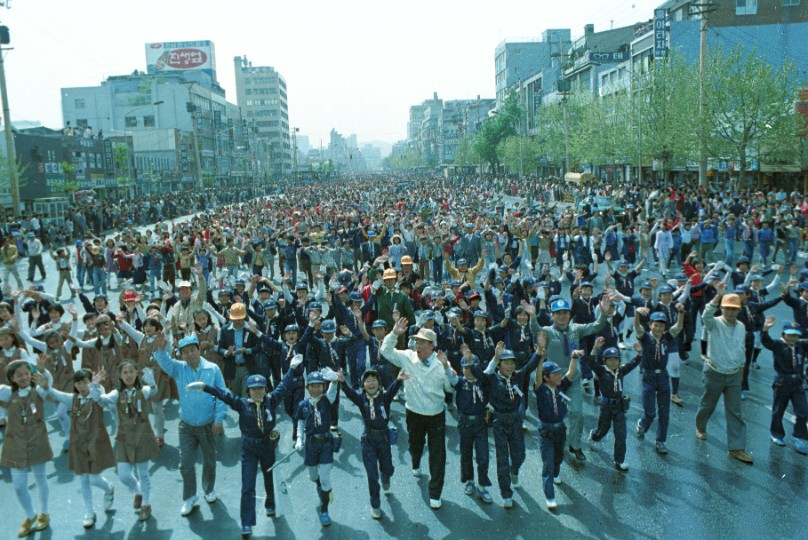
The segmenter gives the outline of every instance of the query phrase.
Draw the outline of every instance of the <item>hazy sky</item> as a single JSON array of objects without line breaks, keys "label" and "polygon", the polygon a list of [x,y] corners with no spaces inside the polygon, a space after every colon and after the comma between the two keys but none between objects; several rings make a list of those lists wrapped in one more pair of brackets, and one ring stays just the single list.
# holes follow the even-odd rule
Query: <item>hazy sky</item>
[{"label": "hazy sky", "polygon": [[115,0],[5,0],[11,9],[0,8],[0,21],[10,28],[13,50],[4,53],[12,120],[38,120],[48,127],[61,128],[60,87],[97,86],[107,77],[145,69],[145,42],[213,40],[216,50],[217,77],[231,102],[236,102],[233,57],[246,54],[254,65],[271,65],[287,79],[290,125],[299,127],[315,147],[334,128],[345,135],[356,133],[360,141],[384,140],[391,143],[405,138],[409,106],[431,97],[434,91],[445,100],[495,96],[494,49],[503,39],[539,37],[548,28],[571,28],[573,40],[583,34],[583,25],[593,22],[597,31],[650,19],[661,0],[573,0],[566,2],[500,0],[487,2],[445,0],[393,2],[359,0],[262,2],[255,1],[163,0],[119,1]]}]

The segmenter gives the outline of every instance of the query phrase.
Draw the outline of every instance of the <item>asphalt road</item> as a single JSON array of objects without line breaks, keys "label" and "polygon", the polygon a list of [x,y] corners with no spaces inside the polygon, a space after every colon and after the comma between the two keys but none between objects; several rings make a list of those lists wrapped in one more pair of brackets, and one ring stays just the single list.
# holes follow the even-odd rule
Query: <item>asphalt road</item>
[{"label": "asphalt road", "polygon": [[[701,392],[701,362],[697,357],[682,369],[681,395],[685,401],[683,409],[672,405],[667,456],[655,453],[652,433],[639,442],[632,431],[641,413],[639,375],[636,371],[627,378],[627,390],[634,398],[628,417],[628,473],[621,473],[612,468],[612,434],[596,445],[584,444],[587,461],[579,464],[567,453],[561,475],[564,484],[557,488],[558,511],[551,513],[546,509],[540,482],[541,463],[536,434],[535,403],[531,395],[526,437],[527,459],[521,473],[521,486],[515,490],[514,508],[505,510],[496,486],[490,490],[495,504],[488,505],[464,494],[459,478],[459,456],[455,414],[448,414],[446,479],[441,510],[428,508],[427,477],[417,479],[411,476],[402,402],[393,404],[393,418],[399,429],[399,442],[393,453],[396,470],[390,494],[382,494],[382,520],[371,520],[365,472],[362,464],[358,438],[362,431],[361,419],[352,404],[342,399],[341,429],[345,439],[333,472],[335,501],[331,504],[332,526],[323,529],[318,521],[316,492],[298,453],[276,469],[277,518],[265,518],[260,510],[254,537],[375,539],[392,537],[407,539],[442,538],[668,538],[806,538],[807,484],[808,457],[770,443],[768,432],[771,401],[771,354],[764,350],[760,362],[762,369],[751,371],[751,391],[742,406],[748,429],[747,451],[756,458],[752,467],[727,457],[723,404],[719,405],[708,426],[709,440],[701,442],[694,437],[695,413]],[[176,402],[168,406],[166,444],[151,467],[153,517],[141,524],[131,507],[132,497],[110,469],[104,474],[117,487],[114,511],[103,514],[101,491],[93,492],[99,519],[95,530],[85,531],[80,524],[85,510],[74,475],[67,469],[67,455],[58,453],[64,440],[54,416],[50,424],[50,441],[58,456],[49,465],[51,527],[37,537],[58,539],[76,537],[113,539],[238,538],[240,534],[239,509],[240,493],[239,436],[236,414],[229,413],[224,436],[218,439],[217,503],[210,505],[201,500],[201,508],[187,519],[180,516],[181,499]],[[1,469],[0,481],[5,486],[0,501],[0,538],[12,538],[24,515],[12,491],[9,470]],[[278,428],[282,435],[278,457],[291,451],[291,423],[284,414]],[[590,397],[585,398],[585,433],[596,425],[597,409]],[[47,255],[48,277],[45,290],[55,291],[56,280],[52,262]],[[792,319],[788,308],[778,305],[773,311],[779,323]],[[491,438],[490,477],[496,483],[494,450]],[[263,487],[259,481],[258,508],[263,507]],[[786,430],[790,435],[793,416],[787,415]],[[27,261],[20,262],[21,276],[25,276]],[[31,495],[38,510],[33,480]]]}]

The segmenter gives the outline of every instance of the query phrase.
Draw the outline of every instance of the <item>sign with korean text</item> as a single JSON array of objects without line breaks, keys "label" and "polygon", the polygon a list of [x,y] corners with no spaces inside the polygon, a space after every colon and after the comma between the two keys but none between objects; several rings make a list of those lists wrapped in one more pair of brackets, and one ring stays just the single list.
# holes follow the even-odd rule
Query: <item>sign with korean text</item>
[{"label": "sign with korean text", "polygon": [[653,27],[654,39],[654,59],[661,59],[665,58],[668,49],[666,25],[666,21],[667,13],[665,9],[656,9],[654,13],[654,23]]},{"label": "sign with korean text", "polygon": [[172,42],[154,43],[147,43],[145,47],[146,52],[147,68],[149,73],[171,71],[180,71],[200,69],[214,71],[215,67],[214,46],[212,41],[203,41]]}]

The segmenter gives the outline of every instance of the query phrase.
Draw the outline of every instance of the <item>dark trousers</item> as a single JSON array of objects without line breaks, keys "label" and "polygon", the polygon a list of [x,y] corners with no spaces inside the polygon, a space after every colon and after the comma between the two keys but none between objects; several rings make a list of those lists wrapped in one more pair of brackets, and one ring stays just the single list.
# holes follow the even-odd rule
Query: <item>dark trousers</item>
[{"label": "dark trousers", "polygon": [[511,474],[517,475],[525,459],[525,450],[524,435],[522,429],[522,418],[516,414],[498,418],[498,413],[494,413],[493,431],[496,453],[497,477],[501,495],[505,499],[511,498],[513,494],[511,487]]},{"label": "dark trousers", "polygon": [[597,428],[591,436],[594,441],[599,441],[607,435],[612,425],[614,426],[614,457],[615,463],[624,463],[626,452],[626,441],[627,433],[625,413],[622,408],[622,405],[602,405],[600,411]]},{"label": "dark trousers", "polygon": [[474,481],[473,457],[476,457],[478,484],[485,487],[492,485],[488,475],[489,461],[488,429],[481,415],[476,416],[474,420],[470,420],[464,415],[460,415],[458,422],[460,440],[461,484]]},{"label": "dark trousers", "polygon": [[376,509],[380,508],[380,489],[379,482],[387,484],[394,473],[394,469],[390,441],[388,435],[373,435],[367,434],[362,436],[361,441],[361,448],[363,464],[367,473],[371,507]]},{"label": "dark trousers", "polygon": [[755,340],[754,336],[754,332],[746,332],[745,339],[745,361],[742,373],[741,389],[744,391],[749,391],[749,372],[754,355],[754,344]]},{"label": "dark trousers", "polygon": [[[305,391],[302,385],[295,388],[291,388],[284,398],[284,411],[292,418],[294,418],[297,405],[305,398]],[[297,421],[292,421],[292,438],[294,441],[297,437]]]},{"label": "dark trousers", "polygon": [[197,489],[195,466],[197,459],[197,453],[200,448],[203,456],[202,481],[205,494],[209,493],[214,490],[216,475],[216,452],[212,430],[213,423],[202,426],[192,426],[180,420],[179,429],[180,461],[180,470],[183,481],[183,501],[196,495]]},{"label": "dark trousers", "polygon": [[34,280],[35,269],[38,268],[41,274],[41,278],[45,279],[46,275],[45,270],[42,259],[42,255],[41,254],[37,255],[33,255],[29,257],[28,276],[29,282]]},{"label": "dark trousers", "polygon": [[560,474],[560,466],[563,461],[566,439],[566,426],[562,423],[551,426],[544,425],[539,428],[539,443],[542,462],[542,479],[543,489],[546,499],[555,499],[553,479]]},{"label": "dark trousers", "polygon": [[255,495],[257,469],[259,465],[263,477],[266,496],[265,509],[275,508],[273,472],[266,472],[268,468],[273,466],[276,458],[274,445],[255,443],[242,441],[241,458],[242,483],[240,513],[242,526],[256,526]]},{"label": "dark trousers", "polygon": [[431,499],[440,499],[444,482],[446,457],[445,438],[445,412],[434,415],[421,415],[407,409],[406,414],[406,422],[409,440],[409,449],[414,469],[420,468],[420,464],[423,453],[425,443],[428,443],[430,476],[429,487],[429,495]]},{"label": "dark trousers", "polygon": [[361,377],[367,366],[367,352],[365,340],[359,340],[357,343],[350,346],[347,351],[347,358],[349,365],[351,386],[356,389],[361,386]]},{"label": "dark trousers", "polygon": [[669,376],[666,370],[659,374],[649,373],[643,375],[642,392],[642,398],[644,411],[644,415],[640,420],[640,425],[643,431],[647,432],[650,428],[657,414],[657,407],[659,414],[656,442],[666,442],[670,408],[670,385]]},{"label": "dark trousers", "polygon": [[808,399],[799,379],[793,378],[787,378],[781,379],[777,377],[773,386],[773,394],[772,417],[770,429],[771,436],[782,439],[786,436],[782,420],[790,401],[793,406],[795,417],[795,424],[793,432],[793,437],[808,441],[808,430],[805,425],[808,418]]}]

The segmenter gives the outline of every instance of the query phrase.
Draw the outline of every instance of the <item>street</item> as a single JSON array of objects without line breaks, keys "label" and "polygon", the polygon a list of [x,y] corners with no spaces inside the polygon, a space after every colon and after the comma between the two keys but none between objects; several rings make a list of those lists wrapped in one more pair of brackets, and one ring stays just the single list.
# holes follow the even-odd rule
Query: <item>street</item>
[{"label": "street", "polygon": [[[708,441],[695,438],[695,413],[701,393],[701,360],[693,353],[689,365],[682,365],[681,397],[686,401],[683,409],[672,405],[667,456],[655,453],[652,432],[641,442],[633,433],[641,411],[639,371],[627,376],[627,392],[634,397],[628,423],[628,473],[616,472],[611,455],[613,440],[611,434],[597,445],[584,443],[587,462],[579,463],[567,452],[557,492],[558,509],[553,514],[546,509],[540,481],[541,464],[536,433],[535,399],[531,394],[526,436],[527,457],[511,510],[503,509],[497,485],[489,490],[495,502],[491,506],[464,494],[459,478],[459,454],[455,412],[447,414],[447,465],[442,509],[429,509],[426,477],[412,477],[402,401],[393,403],[393,417],[400,434],[393,456],[396,472],[390,493],[382,495],[382,520],[371,520],[367,482],[358,444],[363,424],[356,408],[343,398],[340,425],[344,440],[333,469],[334,500],[329,510],[334,523],[325,530],[318,521],[316,490],[296,452],[275,471],[277,518],[263,516],[263,484],[258,480],[258,519],[253,538],[498,538],[574,537],[613,538],[795,538],[806,537],[804,513],[808,505],[806,474],[808,459],[789,447],[775,447],[769,440],[772,368],[771,354],[764,349],[758,369],[750,374],[751,391],[742,407],[747,426],[747,450],[756,460],[752,467],[727,456],[723,403],[719,404],[708,426]],[[132,509],[132,496],[110,469],[103,474],[116,486],[114,510],[104,515],[101,491],[93,490],[98,521],[95,530],[84,531],[80,522],[84,511],[77,480],[67,468],[67,455],[60,452],[64,438],[51,409],[50,441],[57,457],[49,464],[51,526],[39,538],[236,538],[240,537],[239,504],[240,497],[239,434],[236,413],[229,412],[224,435],[218,439],[217,503],[208,505],[200,495],[200,509],[188,518],[180,517],[181,497],[176,401],[168,405],[166,443],[151,467],[153,517],[141,523]],[[6,518],[0,537],[10,538],[23,518],[21,508],[12,493],[9,470],[0,471],[6,497],[0,498],[0,511]],[[279,458],[292,450],[291,422],[281,409]],[[596,424],[597,410],[589,393],[584,400],[584,437]],[[779,304],[772,312],[779,319],[771,335],[777,338],[783,322],[791,320],[791,310]],[[56,273],[51,258],[46,255],[46,291],[55,291]],[[491,439],[489,476],[496,483],[494,447]],[[788,444],[794,417],[788,413],[785,422]],[[116,309],[118,291],[113,289],[109,296]],[[20,261],[20,273],[24,278],[28,261]],[[35,508],[39,508],[31,479]],[[428,471],[426,455],[421,468]]]}]

